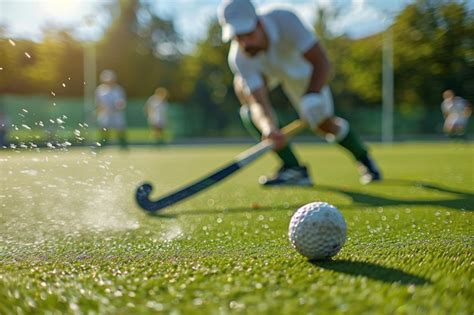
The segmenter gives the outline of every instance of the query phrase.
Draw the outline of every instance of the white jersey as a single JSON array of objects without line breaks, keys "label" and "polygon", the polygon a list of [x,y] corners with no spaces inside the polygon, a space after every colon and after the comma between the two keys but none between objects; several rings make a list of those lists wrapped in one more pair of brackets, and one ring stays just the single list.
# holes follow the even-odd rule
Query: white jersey
[{"label": "white jersey", "polygon": [[124,107],[126,103],[126,97],[123,88],[118,85],[101,84],[97,87],[95,95],[96,99],[96,103],[98,108],[98,122],[100,127],[107,128],[117,128],[121,129],[125,128],[125,116]]},{"label": "white jersey", "polygon": [[269,45],[268,50],[253,57],[246,55],[236,40],[232,40],[228,58],[229,66],[235,75],[241,76],[246,86],[247,92],[251,92],[263,86],[264,82],[263,76],[271,88],[280,83],[293,104],[297,104],[307,88],[313,69],[311,64],[302,55],[318,42],[316,35],[301,20],[295,13],[290,10],[272,6],[259,10],[259,17],[269,38]]},{"label": "white jersey", "polygon": [[168,103],[162,98],[157,95],[153,95],[147,100],[146,104],[148,116],[148,120],[149,124],[153,125],[164,126],[167,121],[167,113]]},{"label": "white jersey", "polygon": [[442,112],[446,115],[453,115],[464,116],[464,114],[465,110],[468,105],[468,102],[464,99],[460,97],[456,96],[455,97],[451,99],[445,100],[442,102],[441,107]]}]

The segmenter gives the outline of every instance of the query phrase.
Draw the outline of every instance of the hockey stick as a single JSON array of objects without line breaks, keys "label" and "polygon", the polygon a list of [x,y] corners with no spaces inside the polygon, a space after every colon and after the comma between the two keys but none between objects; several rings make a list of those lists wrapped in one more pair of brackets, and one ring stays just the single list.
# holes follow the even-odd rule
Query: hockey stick
[{"label": "hockey stick", "polygon": [[[135,196],[138,204],[143,210],[152,213],[174,204],[195,194],[215,184],[249,164],[272,149],[273,143],[269,140],[264,140],[240,154],[230,163],[210,174],[176,191],[162,197],[155,201],[150,200],[150,195],[153,188],[150,183],[144,183],[137,188]],[[295,135],[306,127],[306,123],[296,120],[282,128],[282,132],[287,138]]]}]

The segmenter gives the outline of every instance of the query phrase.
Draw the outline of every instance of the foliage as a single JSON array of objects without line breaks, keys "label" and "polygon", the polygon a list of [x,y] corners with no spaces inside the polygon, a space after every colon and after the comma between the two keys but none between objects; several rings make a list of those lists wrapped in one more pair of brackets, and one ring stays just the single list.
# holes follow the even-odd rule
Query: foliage
[{"label": "foliage", "polygon": [[157,86],[164,86],[171,90],[172,95],[179,99],[180,92],[175,73],[181,58],[178,48],[180,40],[172,21],[165,20],[157,16],[146,3],[142,3],[138,0],[129,1],[121,0],[112,12],[116,12],[111,25],[97,46],[98,56],[98,71],[108,68],[116,70],[120,82],[125,88],[129,96],[144,96],[151,95]]},{"label": "foliage", "polygon": [[[94,43],[97,53],[97,72],[107,68],[114,69],[130,97],[145,98],[152,94],[157,85],[169,88],[171,101],[186,104],[187,109],[194,112],[198,121],[217,133],[225,129],[229,121],[235,119],[238,103],[232,88],[232,75],[227,65],[228,44],[223,44],[220,39],[220,27],[214,18],[209,20],[207,33],[204,38],[196,43],[192,51],[184,51],[185,45],[176,30],[173,20],[159,17],[152,7],[151,2],[136,0],[119,0],[103,5],[102,10],[110,12],[112,22],[98,42]],[[396,104],[407,108],[419,106],[430,108],[439,106],[441,91],[446,88],[452,88],[460,94],[472,100],[474,95],[474,17],[466,2],[455,0],[417,0],[404,8],[395,18],[391,29],[394,35],[394,67]],[[79,96],[83,94],[83,43],[71,36],[71,30],[51,27],[45,28],[42,42],[5,38],[5,29],[0,27],[0,94],[12,94],[55,93],[67,96]],[[330,32],[328,25],[338,18],[339,9],[329,10],[319,8],[314,27],[327,51],[332,64],[333,77],[330,82],[338,110],[349,113],[362,106],[376,108],[381,102],[382,72],[382,33],[359,39],[353,39],[343,34],[338,36]],[[285,106],[288,102],[280,89],[271,94],[274,104]]]},{"label": "foliage", "polygon": [[80,44],[65,30],[56,30],[52,29],[44,32],[44,37],[43,42],[39,44],[26,40],[14,40],[2,38],[0,41],[1,48],[0,53],[1,58],[4,62],[0,78],[0,93],[36,93],[41,92],[49,94],[52,92],[59,95],[78,95],[82,93],[83,89],[83,83],[82,62],[76,63],[69,60],[77,60],[82,61],[82,49]]},{"label": "foliage", "polygon": [[416,2],[407,6],[395,20],[393,27],[395,54],[395,72],[397,101],[413,104],[425,104],[429,106],[436,106],[440,103],[441,93],[445,88],[451,88],[463,96],[474,97],[474,15],[470,12],[466,3],[457,1],[437,0],[417,0]]},{"label": "foliage", "polygon": [[210,129],[220,130],[225,128],[229,119],[235,118],[238,108],[238,103],[233,91],[232,84],[233,78],[232,74],[227,65],[227,53],[229,48],[229,44],[224,44],[221,40],[221,31],[218,23],[215,19],[210,22],[207,35],[204,39],[197,43],[193,53],[185,57],[182,68],[183,75],[183,92],[187,94],[190,100],[190,104],[198,107],[204,112],[210,115],[204,115],[204,125]]}]

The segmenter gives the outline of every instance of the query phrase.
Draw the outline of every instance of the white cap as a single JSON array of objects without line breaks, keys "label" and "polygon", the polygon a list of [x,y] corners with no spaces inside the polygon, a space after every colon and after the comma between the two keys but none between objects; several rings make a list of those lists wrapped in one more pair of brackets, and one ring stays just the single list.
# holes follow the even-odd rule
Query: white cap
[{"label": "white cap", "polygon": [[116,75],[114,71],[110,70],[103,70],[100,75],[100,80],[103,82],[112,82],[116,81]]},{"label": "white cap", "polygon": [[222,41],[227,42],[230,40],[236,35],[248,33],[254,30],[257,24],[258,17],[254,7],[250,0],[223,0],[218,9],[218,16],[219,22],[222,27]]}]

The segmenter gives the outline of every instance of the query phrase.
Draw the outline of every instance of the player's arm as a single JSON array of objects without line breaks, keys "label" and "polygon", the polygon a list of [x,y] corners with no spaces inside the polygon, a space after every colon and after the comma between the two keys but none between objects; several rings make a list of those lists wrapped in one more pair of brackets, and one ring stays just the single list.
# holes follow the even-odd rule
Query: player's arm
[{"label": "player's arm", "polygon": [[114,105],[117,110],[124,110],[126,106],[126,96],[125,92],[122,87],[117,86],[116,88],[117,98]]},{"label": "player's arm", "polygon": [[312,93],[319,93],[322,88],[327,82],[329,78],[330,70],[330,64],[325,51],[319,42],[315,44],[304,53],[304,57],[312,66],[312,72],[310,80],[305,94]]},{"label": "player's arm", "polygon": [[264,78],[260,75],[258,76],[262,84],[252,90],[249,89],[242,77],[238,76],[234,79],[234,85],[237,96],[241,104],[248,106],[251,113],[251,119],[256,128],[260,130],[263,139],[268,138],[272,139],[274,143],[274,149],[278,150],[286,144],[286,138],[281,133],[278,127],[276,116],[270,102],[267,89]]},{"label": "player's arm", "polygon": [[312,71],[309,83],[305,94],[314,93],[319,93],[328,80],[330,72],[330,64],[325,51],[322,45],[318,39],[311,26],[304,23],[295,13],[290,10],[280,13],[285,24],[281,25],[283,32],[283,36],[299,53],[303,55],[306,60],[312,65]]},{"label": "player's arm", "polygon": [[276,117],[268,95],[268,90],[264,84],[263,86],[252,91],[250,97],[251,105],[252,120],[256,126],[261,132],[263,138],[270,138],[274,143],[274,149],[278,150],[283,147],[287,142],[285,137],[280,131]]},{"label": "player's arm", "polygon": [[96,114],[98,114],[104,111],[105,107],[104,107],[100,98],[98,90],[96,90],[95,97],[95,108]]},{"label": "player's arm", "polygon": [[264,136],[270,134],[273,130],[278,129],[278,125],[274,117],[273,113],[273,109],[270,102],[266,86],[263,86],[251,92],[250,99],[250,103],[254,108],[251,109],[252,113],[252,118],[255,124]]},{"label": "player's arm", "polygon": [[467,119],[468,118],[471,116],[472,112],[472,104],[468,101],[466,99],[466,105],[464,109],[464,115]]},{"label": "player's arm", "polygon": [[[231,69],[234,73],[234,87],[237,96],[241,104],[248,106],[251,113],[252,122],[255,126],[262,134],[262,138],[271,138],[274,143],[274,149],[278,150],[286,144],[286,140],[278,128],[278,124],[274,110],[269,99],[268,91],[264,76],[260,73],[259,69],[248,60],[241,56],[237,56],[235,59],[232,57],[229,58],[229,64]],[[233,46],[231,46],[230,56],[233,56]],[[234,54],[236,50],[234,46]]]}]

